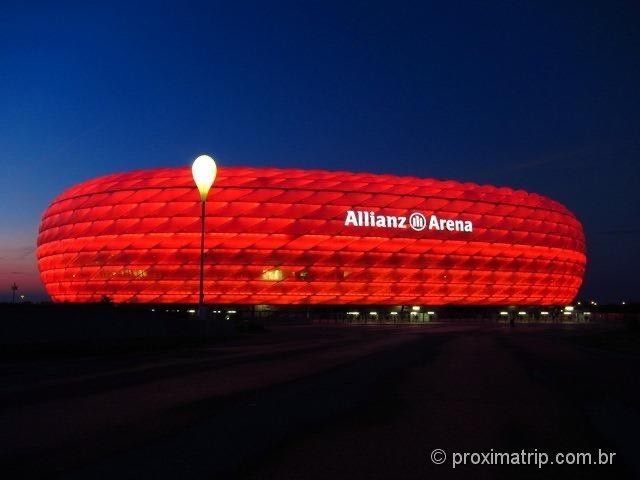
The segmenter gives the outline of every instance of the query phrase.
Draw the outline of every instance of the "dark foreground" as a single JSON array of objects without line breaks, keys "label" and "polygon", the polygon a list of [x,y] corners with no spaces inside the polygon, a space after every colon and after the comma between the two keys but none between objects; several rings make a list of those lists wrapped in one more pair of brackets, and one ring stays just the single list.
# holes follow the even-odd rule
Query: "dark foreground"
[{"label": "dark foreground", "polygon": [[[262,479],[447,478],[451,477],[490,478],[640,478],[640,461],[635,448],[640,427],[640,389],[636,378],[639,365],[638,333],[587,326],[559,328],[436,325],[427,327],[279,327],[267,333],[225,343],[159,351],[5,359],[0,369],[0,460],[4,477],[125,478],[249,478]],[[530,464],[542,453],[548,455],[548,465],[473,465],[493,452],[519,454],[524,450]],[[551,465],[557,454],[589,453],[592,465]],[[443,464],[432,463],[433,449],[442,449],[447,456]],[[467,457],[467,465],[452,466],[465,452],[476,455]],[[614,465],[594,464],[606,456]]]}]

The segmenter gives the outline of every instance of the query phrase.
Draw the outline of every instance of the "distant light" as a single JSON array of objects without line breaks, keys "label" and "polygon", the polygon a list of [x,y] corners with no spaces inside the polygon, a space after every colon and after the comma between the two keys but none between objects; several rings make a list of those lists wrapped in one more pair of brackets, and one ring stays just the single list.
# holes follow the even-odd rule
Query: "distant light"
[{"label": "distant light", "polygon": [[506,311],[500,311],[500,315],[503,316],[507,316],[509,313]]},{"label": "distant light", "polygon": [[433,311],[427,311],[427,315],[435,315],[435,312]]},{"label": "distant light", "polygon": [[281,269],[274,269],[270,270],[267,270],[263,271],[262,276],[262,280],[273,281],[282,281],[284,277],[283,272]]},{"label": "distant light", "polygon": [[412,309],[414,311],[418,311],[420,310],[420,306],[413,306]]},{"label": "distant light", "polygon": [[577,301],[577,305],[581,305],[581,304],[580,300],[578,303]]},{"label": "distant light", "polygon": [[398,315],[398,312],[394,311],[390,312],[390,315]]},{"label": "distant light", "polygon": [[626,305],[626,302],[624,301],[623,300],[622,305]]},{"label": "distant light", "polygon": [[565,306],[564,310],[568,312],[572,312],[574,309],[574,307],[572,306]]},{"label": "distant light", "polygon": [[411,314],[409,315],[413,315],[411,316],[416,315],[419,313],[414,311],[413,311],[409,313]]},{"label": "distant light", "polygon": [[213,158],[207,155],[201,155],[195,159],[192,165],[192,173],[193,177],[201,196],[201,201],[205,202],[209,191],[217,175],[217,167]]},{"label": "distant light", "polygon": [[549,312],[547,311],[541,311],[540,314],[543,315],[549,315]]},{"label": "distant light", "polygon": [[196,310],[194,309],[190,309],[186,311],[191,314],[195,314],[196,312]]},{"label": "distant light", "polygon": [[524,311],[519,311],[518,314],[521,315],[525,315],[528,313]]},{"label": "distant light", "polygon": [[153,308],[150,310],[153,312],[155,312],[155,309]]},{"label": "distant light", "polygon": [[585,312],[584,313],[585,316],[590,315],[591,315],[591,312],[587,312],[589,311]]},{"label": "distant light", "polygon": [[357,315],[355,316],[359,315],[359,312],[358,311],[351,311],[347,312],[347,315]]},{"label": "distant light", "polygon": [[562,312],[565,314],[563,315],[572,315],[572,312],[566,311]]},{"label": "distant light", "polygon": [[236,310],[228,310],[227,313],[229,314],[233,314],[237,313]]},{"label": "distant light", "polygon": [[377,312],[376,311],[372,311],[368,313],[371,315],[377,315]]}]

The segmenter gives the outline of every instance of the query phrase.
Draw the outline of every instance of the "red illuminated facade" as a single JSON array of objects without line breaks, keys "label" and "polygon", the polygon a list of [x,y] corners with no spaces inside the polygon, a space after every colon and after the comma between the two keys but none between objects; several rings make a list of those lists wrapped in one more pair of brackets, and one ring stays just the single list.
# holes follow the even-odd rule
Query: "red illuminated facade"
[{"label": "red illuminated facade", "polygon": [[[586,264],[584,233],[579,222],[563,205],[542,196],[512,189],[466,183],[384,175],[290,169],[222,167],[208,197],[205,248],[205,301],[210,304],[443,305],[551,305],[572,302],[581,284]],[[197,303],[199,287],[200,200],[189,168],[167,168],[129,172],[97,178],[74,186],[55,199],[43,216],[38,238],[37,259],[43,281],[53,301],[96,302],[106,296],[116,302]]]}]

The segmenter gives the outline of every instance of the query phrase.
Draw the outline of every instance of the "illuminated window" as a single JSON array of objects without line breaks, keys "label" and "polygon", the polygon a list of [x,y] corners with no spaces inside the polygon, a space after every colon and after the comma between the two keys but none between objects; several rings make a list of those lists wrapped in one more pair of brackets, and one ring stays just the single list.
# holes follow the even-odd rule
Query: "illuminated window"
[{"label": "illuminated window", "polygon": [[147,277],[148,274],[146,270],[140,269],[133,269],[125,268],[125,269],[120,270],[119,275],[127,277],[136,278],[143,278]]},{"label": "illuminated window", "polygon": [[281,269],[273,269],[271,270],[267,270],[262,273],[262,280],[271,281],[279,281],[283,280],[283,273]]}]

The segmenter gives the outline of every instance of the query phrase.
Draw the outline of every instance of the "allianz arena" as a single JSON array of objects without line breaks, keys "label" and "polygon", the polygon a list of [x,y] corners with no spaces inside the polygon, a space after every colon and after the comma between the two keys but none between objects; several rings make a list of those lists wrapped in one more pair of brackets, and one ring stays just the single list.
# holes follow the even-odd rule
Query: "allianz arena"
[{"label": "allianz arena", "polygon": [[[205,302],[211,304],[244,305],[558,305],[572,302],[583,280],[586,262],[584,233],[580,222],[564,206],[543,196],[519,190],[451,181],[359,173],[294,169],[222,167],[208,196],[205,244]],[[200,199],[188,167],[143,170],[104,176],[76,185],[58,196],[44,213],[38,236],[37,258],[42,280],[52,299],[57,302],[95,302],[107,297],[115,302],[188,304],[198,302],[200,257]]]}]

